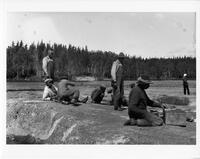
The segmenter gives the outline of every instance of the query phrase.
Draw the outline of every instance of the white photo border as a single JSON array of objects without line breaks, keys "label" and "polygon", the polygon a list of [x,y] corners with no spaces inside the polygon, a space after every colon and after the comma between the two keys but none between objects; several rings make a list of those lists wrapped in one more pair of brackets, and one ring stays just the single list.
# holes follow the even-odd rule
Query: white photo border
[{"label": "white photo border", "polygon": [[[134,158],[163,158],[182,158],[180,159],[188,158],[195,159],[200,158],[200,140],[199,121],[200,109],[198,106],[200,103],[199,95],[200,87],[199,89],[200,78],[199,80],[200,75],[199,71],[200,65],[199,61],[200,57],[200,1],[140,1],[142,2],[137,1],[119,0],[115,1],[111,0],[107,1],[93,0],[82,1],[78,0],[71,1],[63,0],[42,0],[44,1],[36,0],[8,0],[2,2],[1,9],[1,29],[2,36],[1,38],[1,56],[0,60],[1,78],[0,92],[3,99],[1,102],[1,129],[3,133],[1,135],[1,157],[4,158],[54,158],[116,158],[125,158],[129,157]],[[6,18],[8,12],[196,12],[196,58],[197,62],[196,87],[196,111],[197,109],[196,145],[115,145],[45,145],[35,145],[31,146],[21,145],[6,145],[6,69],[6,50],[7,46],[6,37]]]}]

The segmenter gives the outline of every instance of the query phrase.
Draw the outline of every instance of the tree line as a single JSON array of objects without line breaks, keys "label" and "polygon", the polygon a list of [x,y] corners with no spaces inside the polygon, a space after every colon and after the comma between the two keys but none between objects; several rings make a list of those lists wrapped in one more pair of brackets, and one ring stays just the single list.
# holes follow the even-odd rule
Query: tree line
[{"label": "tree line", "polygon": [[[55,73],[55,77],[59,78],[61,76],[75,77],[78,76],[92,76],[99,80],[111,77],[110,72],[113,61],[117,59],[117,54],[113,52],[109,51],[103,51],[99,50],[95,51],[89,51],[86,45],[84,48],[76,47],[70,44],[69,45],[44,43],[43,40],[37,44],[33,43],[29,46],[21,41],[15,42],[17,43],[12,42],[11,46],[7,46],[7,80],[18,80],[27,79],[35,81],[41,80],[43,76],[42,65],[42,61],[43,57],[47,55],[47,49],[50,48],[54,49]],[[178,79],[182,78],[183,74],[187,73],[190,79],[196,79],[196,57],[186,57],[156,58],[146,58],[131,56],[126,55],[124,62],[124,71],[125,79],[130,80],[135,80],[141,74],[147,74],[153,79]]]}]

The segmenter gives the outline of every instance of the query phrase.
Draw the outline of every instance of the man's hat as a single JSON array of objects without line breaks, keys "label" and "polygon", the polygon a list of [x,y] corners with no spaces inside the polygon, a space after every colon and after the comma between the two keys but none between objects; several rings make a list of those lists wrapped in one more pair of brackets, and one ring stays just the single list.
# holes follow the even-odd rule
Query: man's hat
[{"label": "man's hat", "polygon": [[184,74],[184,77],[188,75],[186,74]]},{"label": "man's hat", "polygon": [[67,81],[69,79],[67,75],[62,75],[64,76],[60,76],[59,79],[60,80],[66,79]]},{"label": "man's hat", "polygon": [[119,58],[125,58],[124,52],[123,54],[121,51],[118,57]]},{"label": "man's hat", "polygon": [[100,85],[100,89],[105,91],[106,87],[104,85]]},{"label": "man's hat", "polygon": [[53,79],[49,78],[48,78],[44,81],[46,84],[52,82],[53,84]]},{"label": "man's hat", "polygon": [[151,84],[154,83],[150,80],[149,76],[145,75],[141,75],[139,78],[138,76],[137,83],[141,83],[139,82],[147,84]]}]

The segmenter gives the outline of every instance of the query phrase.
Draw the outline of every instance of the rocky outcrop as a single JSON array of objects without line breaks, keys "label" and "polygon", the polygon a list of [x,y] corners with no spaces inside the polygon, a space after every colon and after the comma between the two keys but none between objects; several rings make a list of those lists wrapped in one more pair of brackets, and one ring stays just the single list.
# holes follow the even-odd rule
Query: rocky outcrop
[{"label": "rocky outcrop", "polygon": [[[159,127],[151,127],[123,126],[123,123],[128,119],[127,110],[121,111],[114,111],[112,106],[110,106],[105,103],[101,105],[89,103],[78,106],[66,105],[49,101],[44,102],[34,97],[37,96],[37,92],[33,92],[28,98],[23,98],[7,99],[7,143],[10,144],[196,144],[196,123],[192,122],[187,122],[187,127],[182,127],[166,125]],[[22,91],[17,95],[23,97]],[[30,99],[32,95],[34,98]]]}]

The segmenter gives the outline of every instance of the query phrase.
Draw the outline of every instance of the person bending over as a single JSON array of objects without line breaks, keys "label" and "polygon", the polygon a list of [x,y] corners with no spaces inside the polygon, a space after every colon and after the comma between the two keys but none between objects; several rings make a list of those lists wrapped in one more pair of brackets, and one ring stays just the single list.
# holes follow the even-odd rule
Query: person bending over
[{"label": "person bending over", "polygon": [[187,79],[187,74],[184,74],[183,77],[183,85],[184,95],[188,94],[189,96],[190,94],[189,85]]},{"label": "person bending over", "polygon": [[81,100],[79,100],[80,92],[75,86],[75,84],[71,82],[64,78],[63,80],[62,78],[58,84],[58,101],[61,102],[68,102],[74,104],[76,104],[78,102],[86,103],[88,99],[88,97],[85,98]]},{"label": "person bending over", "polygon": [[151,83],[152,83],[147,75],[141,75],[137,80],[137,86],[133,87],[129,95],[129,101],[128,110],[129,120],[124,123],[124,125],[129,125],[148,126],[159,126],[163,124],[163,120],[159,117],[154,114],[147,111],[147,106],[164,108],[162,107],[165,107],[160,104],[151,100],[150,100],[145,91],[145,89],[148,89]]},{"label": "person bending over", "polygon": [[105,93],[106,87],[102,86],[101,86],[97,88],[92,91],[91,95],[92,103],[99,103],[97,104],[101,103],[101,100],[102,102],[104,95],[105,97]]}]

